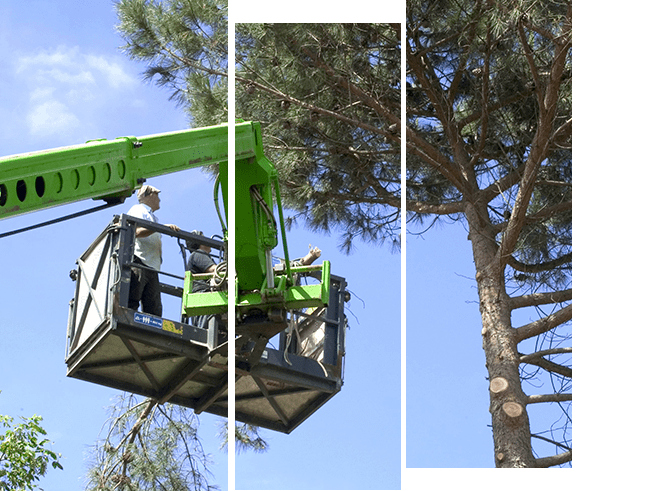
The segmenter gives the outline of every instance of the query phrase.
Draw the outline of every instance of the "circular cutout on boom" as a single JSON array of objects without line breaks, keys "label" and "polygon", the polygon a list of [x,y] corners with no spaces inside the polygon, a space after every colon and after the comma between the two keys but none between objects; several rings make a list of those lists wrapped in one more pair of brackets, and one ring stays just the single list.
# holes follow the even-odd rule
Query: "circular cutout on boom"
[{"label": "circular cutout on boom", "polygon": [[103,166],[102,176],[105,183],[109,182],[111,178],[111,167],[109,163],[105,163]]},{"label": "circular cutout on boom", "polygon": [[35,190],[38,197],[43,197],[45,193],[45,181],[43,177],[42,176],[38,176],[35,180]]},{"label": "circular cutout on boom", "polygon": [[24,202],[27,196],[27,186],[24,180],[18,180],[16,186],[16,191],[19,201]]},{"label": "circular cutout on boom", "polygon": [[74,168],[71,172],[71,180],[74,190],[78,189],[79,184],[80,180],[80,176],[78,170]]},{"label": "circular cutout on boom", "polygon": [[60,172],[56,172],[54,176],[54,188],[55,186],[56,193],[60,193],[62,191],[63,187],[63,177],[61,173]]}]

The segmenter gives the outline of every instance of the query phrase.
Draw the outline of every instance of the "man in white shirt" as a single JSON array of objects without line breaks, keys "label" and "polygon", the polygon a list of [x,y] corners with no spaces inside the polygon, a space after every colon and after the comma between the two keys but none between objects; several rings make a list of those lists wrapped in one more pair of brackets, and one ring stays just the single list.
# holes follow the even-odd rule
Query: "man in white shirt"
[{"label": "man in white shirt", "polygon": [[[136,230],[134,252],[134,262],[153,269],[153,271],[142,268],[131,267],[131,280],[128,307],[137,311],[141,300],[143,312],[162,317],[162,306],[158,274],[162,261],[162,255],[161,234],[140,226]],[[160,207],[159,189],[149,185],[143,185],[137,193],[139,204],[135,205],[129,210],[128,215],[148,221],[160,223],[154,214]],[[179,226],[167,224],[172,230],[179,231]]]}]

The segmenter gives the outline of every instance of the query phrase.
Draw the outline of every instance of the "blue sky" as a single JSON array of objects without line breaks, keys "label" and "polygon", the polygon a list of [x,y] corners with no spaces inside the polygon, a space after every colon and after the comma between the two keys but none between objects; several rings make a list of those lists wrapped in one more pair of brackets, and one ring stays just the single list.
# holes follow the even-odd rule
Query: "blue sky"
[{"label": "blue sky", "polygon": [[[291,256],[301,256],[309,243],[320,247],[333,264],[333,273],[346,277],[352,292],[344,389],[289,436],[265,431],[269,453],[236,455],[236,486],[241,489],[398,489],[445,488],[445,483],[495,485],[500,489],[518,489],[519,474],[495,474],[477,468],[492,467],[490,422],[474,275],[468,241],[460,224],[427,232],[424,238],[407,237],[407,317],[401,318],[401,255],[392,255],[388,250],[360,244],[354,256],[342,256],[336,248],[337,239],[294,229],[289,235]],[[577,458],[578,467],[545,485],[545,489],[564,488],[589,468],[598,469],[600,482],[631,482],[640,467],[662,468],[662,455],[648,438],[665,429],[657,421],[664,416],[660,380],[652,375],[664,373],[667,321],[660,311],[667,288],[653,286],[641,272],[655,270],[660,278],[667,274],[663,251],[663,221],[650,223],[628,208],[617,217],[589,228],[577,222],[574,230],[583,252],[574,261],[588,272],[576,280],[583,300],[597,307],[575,309],[585,329],[577,336],[583,348],[575,366],[581,375],[575,437],[585,443]],[[142,66],[128,60],[118,49],[122,41],[114,31],[115,15],[110,1],[1,0],[0,5],[0,95],[0,154],[5,155],[79,143],[90,139],[145,135],[187,128],[189,122],[163,91],[141,81]],[[111,214],[125,212],[136,200],[112,210],[0,240],[0,258],[3,280],[0,290],[0,413],[17,417],[41,414],[55,450],[63,454],[64,472],[50,471],[40,485],[51,491],[83,489],[84,456],[108,417],[106,409],[117,391],[65,377],[65,340],[68,303],[75,289],[68,275],[78,257],[109,221]],[[208,179],[196,170],[151,180],[163,191],[160,220],[211,234],[217,232]],[[397,17],[388,18],[392,9],[369,2],[363,10],[338,1],[338,11],[313,19],[308,2],[284,2],[258,9],[258,1],[251,6],[237,5],[238,21],[347,21],[402,20],[404,6],[400,2]],[[619,90],[597,96],[577,91],[575,100],[589,100],[606,129],[581,126],[576,133],[603,140],[597,151],[583,144],[579,155],[584,162],[621,162],[617,130],[611,102]],[[215,417],[201,418],[201,437],[215,461],[214,479],[225,490],[227,456],[219,450]],[[1,233],[92,206],[82,202],[0,222]],[[598,238],[624,226],[616,251],[602,251]],[[182,263],[176,245],[165,242],[166,269],[178,270]],[[658,161],[645,147],[623,152],[628,162]],[[663,178],[650,182],[632,181],[649,194],[665,195]],[[618,269],[605,266],[620,259],[633,277],[622,285]],[[582,189],[575,206],[590,210],[592,195]],[[576,170],[576,181],[601,184],[600,177]],[[631,109],[636,122],[648,120],[641,104]],[[643,417],[629,427],[621,422],[639,411],[640,400]],[[406,449],[403,445],[402,403],[407,406]],[[621,40],[614,51],[641,56]],[[611,308],[626,297],[634,312]],[[647,142],[664,141],[664,135],[651,128]],[[618,58],[605,53],[602,66],[617,66]],[[604,403],[621,392],[617,405],[604,410]],[[624,450],[627,466],[616,465],[622,459],[610,453]],[[406,372],[407,400],[401,399],[402,378]],[[584,72],[597,77],[596,67],[583,67]],[[585,358],[614,360],[594,365]],[[651,445],[651,452],[629,453]],[[622,185],[617,180],[605,182],[612,188]],[[656,62],[651,57],[642,59],[650,67]],[[429,467],[462,467],[471,469],[433,469]],[[625,356],[623,368],[613,366]]]}]

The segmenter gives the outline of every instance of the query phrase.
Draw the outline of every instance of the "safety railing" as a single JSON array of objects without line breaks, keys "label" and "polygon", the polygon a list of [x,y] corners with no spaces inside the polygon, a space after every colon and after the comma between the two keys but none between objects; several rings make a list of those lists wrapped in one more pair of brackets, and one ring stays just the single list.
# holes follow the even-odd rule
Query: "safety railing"
[{"label": "safety railing", "polygon": [[[221,251],[225,248],[224,242],[185,232],[176,232],[168,227],[121,214],[116,217],[77,260],[77,269],[70,274],[77,281],[69,315],[66,360],[69,376],[193,408],[198,413],[202,411],[227,416],[227,377],[228,363],[224,347],[228,340],[225,321],[196,325],[178,314],[172,319],[158,317],[129,309],[128,302],[133,262],[133,246],[136,226],[141,226],[180,240],[192,240]],[[289,433],[339,391],[343,382],[343,364],[347,323],[343,308],[348,299],[345,280],[321,268],[308,267],[303,270],[291,268],[293,288],[319,288],[318,298],[322,299],[322,283],[326,280],[328,296],[321,305],[289,309],[279,304],[277,316],[258,323],[248,322],[254,316],[243,309],[236,308],[235,362],[236,378],[235,389],[236,419],[278,431]],[[198,299],[216,292],[188,293],[188,272],[183,286],[175,286],[161,280],[161,291],[176,298]],[[159,275],[180,282],[180,275],[165,270]],[[284,271],[280,264],[275,266],[277,277]],[[212,312],[210,301],[207,312]]]}]

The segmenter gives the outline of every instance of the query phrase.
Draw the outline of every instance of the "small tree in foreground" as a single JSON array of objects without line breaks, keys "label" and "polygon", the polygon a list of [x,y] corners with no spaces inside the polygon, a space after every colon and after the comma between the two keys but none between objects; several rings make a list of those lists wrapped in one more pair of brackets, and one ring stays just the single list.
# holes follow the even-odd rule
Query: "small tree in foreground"
[{"label": "small tree in foreground", "polygon": [[60,456],[48,448],[52,442],[45,438],[46,432],[41,425],[42,417],[36,415],[29,418],[21,417],[22,422],[14,424],[14,418],[0,414],[0,428],[6,429],[4,434],[0,434],[0,490],[15,491],[36,489],[36,483],[50,468],[57,469],[64,469],[59,461]]}]

